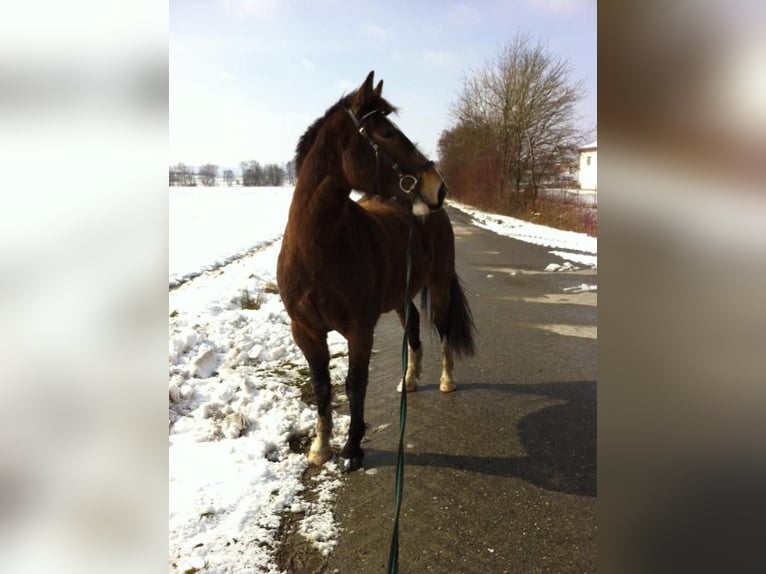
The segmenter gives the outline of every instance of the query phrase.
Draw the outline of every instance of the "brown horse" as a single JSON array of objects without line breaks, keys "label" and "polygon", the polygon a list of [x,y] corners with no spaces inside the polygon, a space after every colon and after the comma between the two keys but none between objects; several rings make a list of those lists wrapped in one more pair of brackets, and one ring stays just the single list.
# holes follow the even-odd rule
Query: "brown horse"
[{"label": "brown horse", "polygon": [[[395,108],[381,96],[382,80],[374,89],[372,71],[358,90],[342,98],[309,128],[301,138],[296,149],[296,169],[298,176],[278,262],[277,277],[281,296],[292,323],[292,336],[309,363],[318,411],[317,431],[308,456],[311,463],[321,466],[331,455],[329,440],[332,431],[331,390],[327,333],[335,329],[348,340],[349,366],[346,383],[351,419],[347,441],[341,452],[350,471],[359,468],[364,454],[360,446],[365,430],[364,406],[374,329],[381,314],[395,309],[404,324],[407,247],[410,221],[415,218],[411,243],[411,298],[421,291],[430,295],[431,313],[442,342],[442,371],[440,390],[447,392],[454,390],[452,354],[473,354],[473,321],[454,266],[454,235],[447,215],[441,207],[447,190],[440,173],[387,117]],[[422,352],[419,336],[419,314],[410,300],[407,332],[410,355],[405,381],[406,390],[414,390],[420,375]],[[353,201],[350,196],[351,189],[387,197]]]}]

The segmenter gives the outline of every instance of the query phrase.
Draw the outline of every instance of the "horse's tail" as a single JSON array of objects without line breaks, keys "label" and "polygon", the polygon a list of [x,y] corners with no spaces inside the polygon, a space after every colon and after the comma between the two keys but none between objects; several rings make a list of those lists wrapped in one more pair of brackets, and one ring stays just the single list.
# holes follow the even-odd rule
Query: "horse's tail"
[{"label": "horse's tail", "polygon": [[430,300],[428,287],[425,285],[421,292],[421,312],[429,318],[429,321],[432,321],[433,317],[433,311],[430,305]]},{"label": "horse's tail", "polygon": [[[473,356],[475,352],[474,332],[475,328],[473,317],[458,276],[455,274],[451,281],[449,289],[449,303],[446,313],[447,319],[446,334],[448,343],[458,356]],[[433,322],[434,310],[431,304],[429,289],[425,286],[421,292],[421,311],[429,316],[430,322]]]},{"label": "horse's tail", "polygon": [[450,286],[447,339],[450,346],[458,356],[473,356],[475,352],[474,332],[475,328],[472,314],[457,274],[454,274]]}]

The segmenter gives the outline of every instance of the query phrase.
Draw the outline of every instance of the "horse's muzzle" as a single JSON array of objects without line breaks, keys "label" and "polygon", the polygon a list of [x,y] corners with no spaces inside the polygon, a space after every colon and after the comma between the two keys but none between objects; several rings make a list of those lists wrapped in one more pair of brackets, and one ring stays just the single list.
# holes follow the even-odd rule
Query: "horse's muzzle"
[{"label": "horse's muzzle", "polygon": [[446,197],[447,191],[446,184],[445,186],[442,182],[436,194],[437,199],[436,203],[429,202],[420,190],[418,190],[410,196],[412,203],[412,212],[416,215],[421,216],[425,216],[442,208],[444,199]]},{"label": "horse's muzzle", "polygon": [[412,209],[414,214],[424,216],[431,212],[437,211],[442,208],[443,202],[447,193],[447,188],[443,178],[433,162],[429,162],[426,169],[421,172],[419,178],[419,184],[410,196],[413,204]]}]

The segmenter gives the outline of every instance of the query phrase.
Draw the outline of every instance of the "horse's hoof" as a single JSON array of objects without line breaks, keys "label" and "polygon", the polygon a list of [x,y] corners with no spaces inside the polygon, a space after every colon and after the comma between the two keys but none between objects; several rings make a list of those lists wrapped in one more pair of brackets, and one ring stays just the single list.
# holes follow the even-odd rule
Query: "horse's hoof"
[{"label": "horse's hoof", "polygon": [[[413,392],[417,390],[417,383],[414,381],[408,381],[406,384],[406,389],[408,393]],[[397,392],[401,393],[402,392],[403,384],[401,380],[397,386]]]},{"label": "horse's hoof", "polygon": [[362,457],[352,457],[344,460],[344,468],[345,472],[353,472],[357,470],[362,467]]},{"label": "horse's hoof", "polygon": [[454,392],[456,389],[456,385],[455,381],[442,379],[440,382],[440,391],[445,393]]},{"label": "horse's hoof", "polygon": [[358,469],[362,466],[362,462],[364,455],[362,448],[356,449],[352,454],[348,446],[344,446],[340,455],[344,460],[344,468],[346,472],[352,472]]},{"label": "horse's hoof", "polygon": [[331,457],[332,453],[331,449],[329,447],[316,449],[312,446],[307,456],[308,459],[311,464],[317,466],[321,466]]}]

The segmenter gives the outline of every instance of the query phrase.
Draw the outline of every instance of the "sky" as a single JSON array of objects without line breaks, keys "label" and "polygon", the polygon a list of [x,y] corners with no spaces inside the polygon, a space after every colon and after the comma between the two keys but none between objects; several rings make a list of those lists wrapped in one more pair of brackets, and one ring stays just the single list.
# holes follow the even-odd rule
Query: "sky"
[{"label": "sky", "polygon": [[435,158],[440,133],[451,125],[450,105],[455,101],[466,74],[480,68],[519,32],[542,42],[551,54],[569,61],[572,81],[583,80],[585,93],[578,110],[578,125],[584,132],[596,128],[596,0],[492,0],[477,2],[374,0],[206,0],[170,0],[170,163],[183,162],[194,167],[207,162],[232,168],[247,160],[281,164],[293,158],[296,142],[310,124],[343,95],[357,88],[371,69],[384,83],[383,96],[400,109],[396,122],[427,156]]}]

